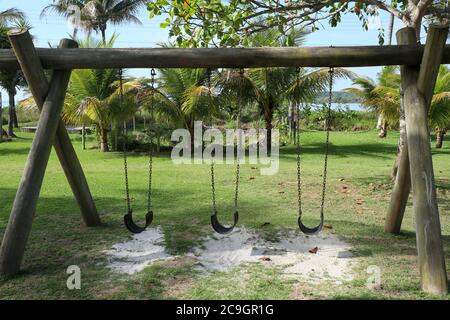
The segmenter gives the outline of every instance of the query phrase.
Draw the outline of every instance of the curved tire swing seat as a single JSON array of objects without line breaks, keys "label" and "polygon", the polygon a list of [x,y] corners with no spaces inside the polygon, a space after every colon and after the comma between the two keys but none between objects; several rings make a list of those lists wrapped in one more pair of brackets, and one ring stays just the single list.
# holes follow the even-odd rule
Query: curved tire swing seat
[{"label": "curved tire swing seat", "polygon": [[311,228],[304,225],[302,221],[302,217],[303,216],[299,215],[298,220],[298,225],[300,229],[303,233],[307,235],[311,235],[319,233],[322,229],[324,224],[324,218],[322,215],[321,218],[319,225],[316,226]]},{"label": "curved tire swing seat", "polygon": [[148,212],[145,217],[145,225],[146,226],[142,227],[138,225],[134,222],[132,214],[132,210],[131,210],[125,215],[124,216],[124,223],[127,229],[131,232],[136,234],[145,231],[148,226],[152,224],[153,218],[153,212],[151,211]]},{"label": "curved tire swing seat", "polygon": [[237,224],[239,219],[239,215],[238,211],[234,211],[234,221],[232,225],[228,227],[225,226],[220,223],[218,219],[217,211],[214,211],[212,215],[211,216],[211,223],[212,227],[217,233],[222,234],[227,234],[231,233]]}]

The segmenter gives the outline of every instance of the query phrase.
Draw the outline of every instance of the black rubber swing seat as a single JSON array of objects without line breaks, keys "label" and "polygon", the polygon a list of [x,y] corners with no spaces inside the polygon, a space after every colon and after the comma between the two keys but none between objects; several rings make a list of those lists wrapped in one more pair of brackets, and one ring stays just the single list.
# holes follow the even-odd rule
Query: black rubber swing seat
[{"label": "black rubber swing seat", "polygon": [[141,232],[145,231],[148,226],[152,223],[153,219],[153,212],[151,211],[148,212],[145,217],[146,219],[145,227],[138,226],[133,220],[132,211],[130,211],[125,215],[124,216],[124,223],[127,229],[131,232],[135,234],[141,233]]},{"label": "black rubber swing seat", "polygon": [[319,225],[316,226],[311,228],[304,225],[302,221],[302,217],[300,215],[298,218],[298,224],[300,229],[304,234],[309,235],[313,235],[318,233],[322,230],[324,222],[324,218],[322,215],[321,218]]},{"label": "black rubber swing seat", "polygon": [[235,211],[234,214],[234,222],[231,226],[227,227],[221,224],[218,219],[217,212],[214,212],[211,216],[211,223],[212,227],[217,233],[222,234],[227,234],[231,232],[237,224],[239,219],[239,215],[238,211]]}]

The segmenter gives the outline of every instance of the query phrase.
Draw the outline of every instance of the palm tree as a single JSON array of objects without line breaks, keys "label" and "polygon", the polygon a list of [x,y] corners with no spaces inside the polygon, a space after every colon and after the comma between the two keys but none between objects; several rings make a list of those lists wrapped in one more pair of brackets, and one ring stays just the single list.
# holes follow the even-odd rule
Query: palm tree
[{"label": "palm tree", "polygon": [[12,22],[14,22],[20,20],[25,20],[25,14],[21,11],[15,8],[11,8],[3,11],[0,11],[0,25],[1,25],[5,26]]},{"label": "palm tree", "polygon": [[[136,104],[130,103],[130,100],[127,96],[124,103],[119,108],[119,84],[120,70],[116,69],[86,69],[73,71],[70,81],[63,111],[63,118],[66,122],[74,124],[85,124],[90,123],[96,126],[100,140],[99,142],[101,151],[109,151],[108,136],[108,132],[113,122],[120,120],[125,120],[129,115],[133,115],[136,110]],[[113,35],[110,40],[106,43],[95,41],[88,36],[85,41],[80,44],[80,47],[112,48],[117,36]],[[126,79],[124,87],[130,87]]]},{"label": "palm tree", "polygon": [[399,122],[400,106],[400,97],[399,92],[400,80],[400,76],[397,72],[397,68],[393,66],[385,66],[378,75],[378,84],[369,78],[363,77],[357,77],[352,80],[354,86],[344,90],[356,95],[362,99],[362,105],[369,110],[374,112],[380,116],[383,120],[381,130],[378,136],[384,139],[387,135],[387,126],[397,126]]},{"label": "palm tree", "polygon": [[[389,125],[396,126],[399,124],[401,99],[400,94],[400,77],[395,67],[388,66],[383,68],[379,76],[379,84],[375,85],[373,81],[367,78],[357,78],[353,79],[353,83],[356,87],[346,89],[346,91],[351,92],[359,96],[363,99],[363,105],[379,114],[383,114]],[[428,116],[429,126],[436,129],[436,148],[442,147],[443,138],[450,123],[450,69],[443,65],[440,69],[437,79],[435,89]]]},{"label": "palm tree", "polygon": [[[74,13],[74,6],[78,6],[80,10],[81,20],[81,28],[88,32],[94,31],[101,34],[103,42],[106,45],[106,31],[108,23],[119,25],[124,23],[131,22],[138,24],[142,24],[136,15],[141,8],[145,4],[145,0],[54,0],[53,3],[45,7],[41,14],[41,18],[50,12],[54,12],[66,18],[70,18]],[[76,35],[78,29],[74,27],[74,35]]]},{"label": "palm tree", "polygon": [[[9,116],[8,128],[7,133],[9,137],[14,137],[14,128],[18,128],[18,121],[15,106],[15,98],[18,87],[27,85],[22,73],[20,70],[0,70],[0,86],[7,91],[9,100],[9,106],[8,110]],[[24,20],[25,16],[22,12],[16,9],[11,9],[0,12],[0,49],[9,49],[11,46],[7,36],[8,31],[13,27],[22,27],[31,28],[31,26]]]},{"label": "palm tree", "polygon": [[86,16],[91,28],[95,31],[101,33],[103,42],[106,43],[106,34],[107,24],[111,23],[115,25],[119,25],[124,23],[131,22],[138,24],[142,24],[136,15],[144,4],[144,0],[91,0],[86,2],[85,10]]},{"label": "palm tree", "polygon": [[160,69],[158,79],[158,87],[154,89],[147,85],[141,86],[138,95],[140,104],[149,106],[152,101],[159,117],[170,123],[175,127],[187,129],[191,135],[191,145],[194,141],[194,121],[203,120],[209,121],[212,115],[217,114],[219,107],[217,92],[212,88],[210,93],[207,83],[208,75],[206,69],[180,69],[170,68],[168,69]]},{"label": "palm tree", "polygon": [[[253,101],[259,106],[260,114],[264,120],[267,133],[267,140],[268,146],[270,149],[274,117],[276,111],[284,104],[288,101],[302,102],[311,101],[314,96],[326,90],[329,79],[328,68],[317,69],[305,68],[298,69],[298,71],[294,68],[256,68],[247,70],[243,73],[233,72],[230,77],[230,72],[222,72],[222,78],[218,82],[219,87],[227,91],[236,91],[245,88],[243,91],[245,101]],[[294,29],[287,35],[283,35],[276,29],[269,29],[263,32],[255,34],[246,39],[245,45],[253,47],[258,47],[279,46],[283,47],[290,46],[300,46],[305,39],[306,33],[300,30]],[[351,73],[338,67],[335,71],[335,78],[348,77]],[[242,79],[238,81],[239,75]],[[297,80],[297,71],[298,75],[299,82]]]},{"label": "palm tree", "polygon": [[86,0],[53,0],[53,2],[42,9],[40,16],[41,19],[48,15],[50,13],[55,13],[67,19],[76,18],[74,15],[76,14],[75,7],[79,7],[80,17],[79,17],[81,21],[76,21],[80,25],[74,24],[73,37],[76,38],[80,27],[88,31],[89,31],[88,25],[84,24],[85,18],[82,13],[82,10],[85,6]]},{"label": "palm tree", "polygon": [[429,122],[431,128],[435,128],[436,136],[436,148],[442,148],[444,137],[447,131],[450,127],[450,68],[444,65],[441,65],[436,82],[435,89],[430,108],[429,115]]},{"label": "palm tree", "polygon": [[[96,127],[96,131],[99,136],[99,146],[102,151],[109,151],[108,138],[108,133],[112,122],[126,120],[136,112],[137,107],[133,100],[127,95],[124,100],[126,102],[119,106],[119,84],[120,70],[116,69],[79,69],[72,72],[62,114],[62,117],[66,123],[80,125],[91,124]],[[106,45],[99,41],[95,41],[89,35],[84,41],[80,43],[80,48],[97,48],[112,47],[117,36],[114,34]],[[33,99],[30,97],[21,101],[20,106],[26,108],[35,108]],[[134,85],[133,81],[124,80],[124,94],[129,93]]]}]

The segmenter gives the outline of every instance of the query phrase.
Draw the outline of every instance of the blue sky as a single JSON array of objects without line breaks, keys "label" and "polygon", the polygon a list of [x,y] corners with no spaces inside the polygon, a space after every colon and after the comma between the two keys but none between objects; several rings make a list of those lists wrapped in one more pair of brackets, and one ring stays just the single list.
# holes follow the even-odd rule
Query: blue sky
[{"label": "blue sky", "polygon": [[[36,47],[48,47],[48,42],[55,46],[60,39],[68,36],[72,31],[66,21],[58,16],[53,14],[48,16],[44,19],[40,19],[40,12],[46,5],[52,2],[52,0],[0,0],[0,11],[13,7],[20,9],[26,13],[29,20],[33,27],[31,31],[35,37]],[[336,28],[331,28],[325,24],[323,29],[308,36],[305,46],[374,45],[378,45],[377,30],[363,31],[359,21],[354,15],[348,15],[343,18],[342,23]],[[130,24],[119,26],[115,26],[109,25],[107,32],[109,36],[115,31],[119,36],[116,42],[116,47],[155,47],[157,43],[167,41],[168,35],[168,29],[161,29],[159,25],[162,19],[159,17],[149,20],[145,7],[139,15],[140,20],[144,23],[142,26]],[[379,67],[371,67],[369,68],[356,68],[352,69],[359,74],[375,78],[380,69]],[[128,71],[129,75],[140,76],[148,75],[149,71],[141,69],[136,69]],[[389,16],[383,12],[380,17],[380,21],[382,26],[387,29],[389,20]],[[336,85],[336,91],[351,85],[349,81],[341,80]],[[3,106],[8,105],[6,92],[2,90]],[[401,23],[397,20],[395,26],[395,30],[401,27]],[[23,93],[19,91],[18,99],[23,98]]]}]

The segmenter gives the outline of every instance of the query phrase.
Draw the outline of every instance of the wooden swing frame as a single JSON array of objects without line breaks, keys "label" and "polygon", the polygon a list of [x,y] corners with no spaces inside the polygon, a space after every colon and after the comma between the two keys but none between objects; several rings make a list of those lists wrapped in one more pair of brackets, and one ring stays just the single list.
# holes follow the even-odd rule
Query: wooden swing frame
[{"label": "wooden swing frame", "polygon": [[[303,48],[259,48],[163,49],[157,48],[135,49],[80,49],[74,40],[62,39],[58,49],[35,49],[29,31],[22,29],[12,30],[8,35],[13,48],[0,50],[0,69],[16,69],[21,68],[37,105],[42,112],[13,205],[0,250],[0,276],[9,276],[19,273],[35,213],[40,191],[51,149],[53,144],[80,210],[85,224],[93,227],[101,224],[86,178],[60,116],[72,69],[97,68],[235,68],[270,67],[350,67],[401,65],[401,83],[406,122],[407,142],[402,150],[400,166],[394,186],[385,224],[385,232],[399,233],[409,193],[413,191],[413,207],[415,215],[418,258],[422,289],[427,293],[447,294],[448,286],[432,161],[427,115],[440,64],[450,63],[450,45],[445,45],[449,27],[430,26],[425,46],[419,45],[413,28],[401,28],[396,35],[399,45],[385,46],[327,47]],[[50,84],[45,78],[44,69],[53,69]]]}]

